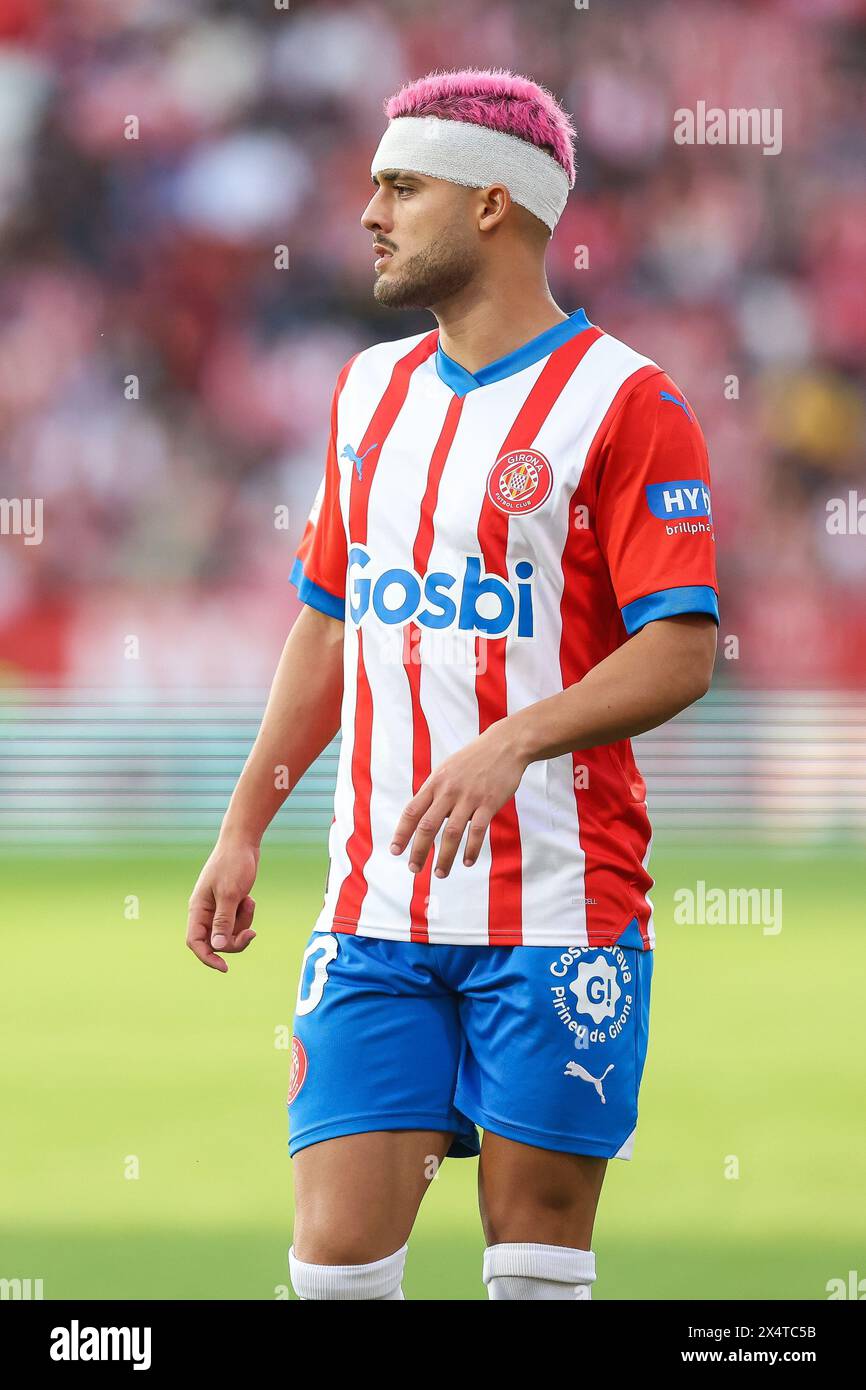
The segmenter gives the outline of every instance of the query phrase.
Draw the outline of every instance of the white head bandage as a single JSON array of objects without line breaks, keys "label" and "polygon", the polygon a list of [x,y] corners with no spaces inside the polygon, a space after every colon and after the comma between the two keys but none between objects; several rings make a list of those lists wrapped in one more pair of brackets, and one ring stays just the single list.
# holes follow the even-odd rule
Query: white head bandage
[{"label": "white head bandage", "polygon": [[526,140],[473,123],[430,117],[399,116],[390,121],[373,158],[370,172],[375,175],[384,170],[415,172],[474,188],[503,183],[514,201],[527,209],[553,230],[565,206],[572,182],[563,167],[550,155]]}]

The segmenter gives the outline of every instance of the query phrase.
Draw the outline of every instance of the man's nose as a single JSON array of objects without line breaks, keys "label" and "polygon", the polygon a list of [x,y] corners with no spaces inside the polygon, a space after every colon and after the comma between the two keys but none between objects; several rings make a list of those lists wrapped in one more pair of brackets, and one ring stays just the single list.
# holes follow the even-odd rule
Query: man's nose
[{"label": "man's nose", "polygon": [[381,231],[387,234],[389,227],[389,222],[385,210],[386,204],[380,188],[374,193],[361,217],[361,224],[367,231],[374,232]]}]

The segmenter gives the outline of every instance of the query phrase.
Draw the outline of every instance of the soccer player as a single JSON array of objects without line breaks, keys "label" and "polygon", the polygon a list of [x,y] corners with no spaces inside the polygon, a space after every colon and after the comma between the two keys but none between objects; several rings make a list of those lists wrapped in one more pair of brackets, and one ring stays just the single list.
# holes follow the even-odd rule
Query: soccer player
[{"label": "soccer player", "polygon": [[436,329],[360,351],[341,369],[332,400],[327,464],[290,576],[305,605],[286,642],[257,740],[190,901],[188,944],[214,970],[252,942],[253,886],[263,832],[293,786],[340,728],[342,735],[324,900],[303,959],[295,1016],[289,1114],[297,1198],[290,1278],[301,1300],[399,1300],[408,1240],[422,1196],[444,1156],[477,1156],[485,1251],[482,1274],[490,1299],[587,1300],[596,1274],[591,1232],[608,1159],[631,1157],[646,1050],[654,941],[646,797],[629,738],[669,719],[709,689],[718,616],[707,450],[689,401],[659,366],[550,297],[544,253],[574,180],[572,123],[547,90],[505,71],[437,73],[406,86],[385,105],[389,122],[372,162],[373,195],[360,221],[371,238],[379,304],[430,309]]}]

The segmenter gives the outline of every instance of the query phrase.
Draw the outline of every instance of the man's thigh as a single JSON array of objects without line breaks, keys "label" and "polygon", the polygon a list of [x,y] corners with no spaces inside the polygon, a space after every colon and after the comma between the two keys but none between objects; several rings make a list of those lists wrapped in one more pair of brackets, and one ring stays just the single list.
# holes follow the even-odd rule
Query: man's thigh
[{"label": "man's thigh", "polygon": [[452,1141],[452,1135],[436,1131],[381,1131],[349,1135],[306,1147],[294,1158],[295,1200],[294,1252],[300,1261],[327,1265],[363,1264],[382,1259],[400,1249],[408,1239],[422,1199]]}]

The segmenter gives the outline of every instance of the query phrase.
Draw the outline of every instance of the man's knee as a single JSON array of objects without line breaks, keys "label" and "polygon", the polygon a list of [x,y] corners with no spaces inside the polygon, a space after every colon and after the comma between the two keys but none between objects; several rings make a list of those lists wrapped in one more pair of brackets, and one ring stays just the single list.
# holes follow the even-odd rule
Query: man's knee
[{"label": "man's knee", "polygon": [[361,1265],[377,1261],[392,1253],[401,1243],[400,1239],[372,1224],[344,1219],[347,1214],[326,1210],[318,1213],[308,1211],[298,1214],[295,1223],[292,1248],[299,1259],[306,1263],[339,1266]]},{"label": "man's knee", "polygon": [[575,1227],[591,1229],[595,1213],[595,1200],[588,1200],[586,1192],[564,1178],[554,1178],[536,1183],[532,1186],[513,1187],[509,1184],[487,1183],[482,1194],[481,1211],[484,1234],[489,1245],[511,1241],[536,1240],[569,1243],[575,1233]]},{"label": "man's knee", "polygon": [[483,1228],[488,1245],[535,1242],[589,1248],[599,1196],[607,1160],[590,1156],[528,1150],[500,1142],[490,1144],[481,1172],[480,1203]]},{"label": "man's knee", "polygon": [[300,1151],[294,1158],[296,1211],[293,1249],[303,1262],[336,1265],[353,1265],[375,1262],[399,1250],[408,1240],[421,1200],[429,1184],[424,1156],[446,1151],[450,1136],[420,1132],[369,1132],[326,1141]]}]

